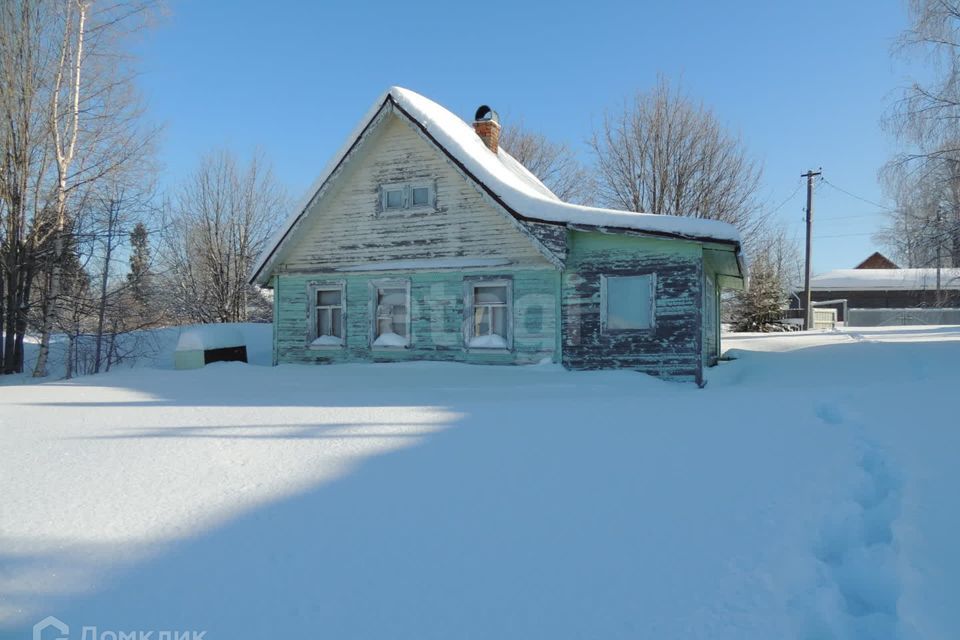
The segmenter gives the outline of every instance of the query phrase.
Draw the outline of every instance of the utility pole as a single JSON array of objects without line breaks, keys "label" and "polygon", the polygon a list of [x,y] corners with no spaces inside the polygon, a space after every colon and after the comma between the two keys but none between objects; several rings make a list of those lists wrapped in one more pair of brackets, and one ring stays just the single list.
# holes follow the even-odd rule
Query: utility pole
[{"label": "utility pole", "polygon": [[812,260],[812,226],[813,204],[813,178],[822,174],[822,170],[815,171],[809,170],[800,177],[807,177],[806,224],[805,278],[804,285],[804,304],[805,320],[804,327],[807,331],[813,328],[813,311],[811,301],[811,291],[810,287]]},{"label": "utility pole", "polygon": [[937,240],[936,255],[936,307],[942,306],[941,299],[941,274],[942,252],[943,233],[942,220],[942,212],[940,207],[938,207],[936,217],[936,227],[935,231]]}]

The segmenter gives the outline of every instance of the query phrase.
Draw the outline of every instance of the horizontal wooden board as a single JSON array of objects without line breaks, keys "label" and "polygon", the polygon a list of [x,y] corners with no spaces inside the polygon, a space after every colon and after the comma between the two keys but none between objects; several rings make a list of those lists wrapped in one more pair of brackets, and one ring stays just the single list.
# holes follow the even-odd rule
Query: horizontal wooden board
[{"label": "horizontal wooden board", "polygon": [[[555,356],[558,337],[557,298],[559,290],[559,273],[552,269],[498,270],[455,272],[411,272],[397,271],[378,273],[281,274],[275,278],[277,309],[277,317],[274,326],[278,363],[323,363],[369,361],[440,360],[502,364],[535,363]],[[507,351],[466,348],[464,334],[464,281],[471,278],[508,278],[512,280],[513,303],[513,348]],[[371,347],[371,281],[385,279],[409,279],[411,304],[411,343],[408,348],[380,349]],[[345,315],[345,345],[341,347],[309,347],[311,336],[308,290],[311,282],[344,282],[346,302]]]},{"label": "horizontal wooden board", "polygon": [[[562,349],[564,366],[576,369],[628,368],[663,377],[700,381],[702,377],[702,252],[699,244],[601,233],[573,232],[570,239],[568,265],[562,276]],[[601,325],[601,276],[655,274],[655,326],[652,330],[621,333],[603,333]]]}]

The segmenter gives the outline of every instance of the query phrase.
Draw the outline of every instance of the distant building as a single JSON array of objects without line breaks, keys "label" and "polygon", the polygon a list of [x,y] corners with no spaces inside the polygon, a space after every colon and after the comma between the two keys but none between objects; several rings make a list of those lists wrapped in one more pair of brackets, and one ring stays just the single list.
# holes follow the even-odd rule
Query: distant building
[{"label": "distant building", "polygon": [[879,252],[875,252],[854,268],[856,269],[898,269],[899,267],[895,263]]},{"label": "distant building", "polygon": [[[947,317],[933,309],[960,308],[960,268],[943,268],[939,269],[933,268],[901,268],[877,251],[853,269],[839,269],[820,274],[811,279],[811,300],[816,303],[832,302],[832,304],[820,305],[838,309],[838,321],[849,322],[844,313],[850,313],[849,324],[864,326],[876,324],[929,324],[951,323]],[[932,310],[909,314],[897,313],[902,310]],[[874,310],[888,310],[893,313],[884,314]]]}]

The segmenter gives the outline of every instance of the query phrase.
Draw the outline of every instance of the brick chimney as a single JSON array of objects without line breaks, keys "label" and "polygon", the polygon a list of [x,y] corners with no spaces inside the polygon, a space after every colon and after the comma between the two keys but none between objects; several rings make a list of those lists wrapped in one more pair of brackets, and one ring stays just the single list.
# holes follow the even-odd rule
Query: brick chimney
[{"label": "brick chimney", "polygon": [[501,130],[498,114],[487,105],[481,105],[476,112],[473,126],[477,134],[488,148],[495,154],[498,152],[500,132]]}]

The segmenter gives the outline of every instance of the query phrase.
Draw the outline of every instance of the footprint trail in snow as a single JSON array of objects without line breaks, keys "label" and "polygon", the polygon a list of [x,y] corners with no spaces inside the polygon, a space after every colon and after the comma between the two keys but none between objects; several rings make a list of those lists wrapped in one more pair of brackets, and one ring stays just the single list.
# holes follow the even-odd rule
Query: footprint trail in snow
[{"label": "footprint trail in snow", "polygon": [[[838,503],[823,523],[812,554],[818,563],[818,583],[813,601],[804,617],[805,639],[847,638],[854,640],[891,640],[901,637],[897,606],[901,591],[901,579],[897,546],[893,526],[900,512],[902,481],[895,466],[886,453],[874,443],[865,441],[858,465],[859,481],[849,499]],[[848,420],[841,408],[831,403],[816,408],[816,416],[829,425],[852,425],[862,437],[863,429]]]}]

